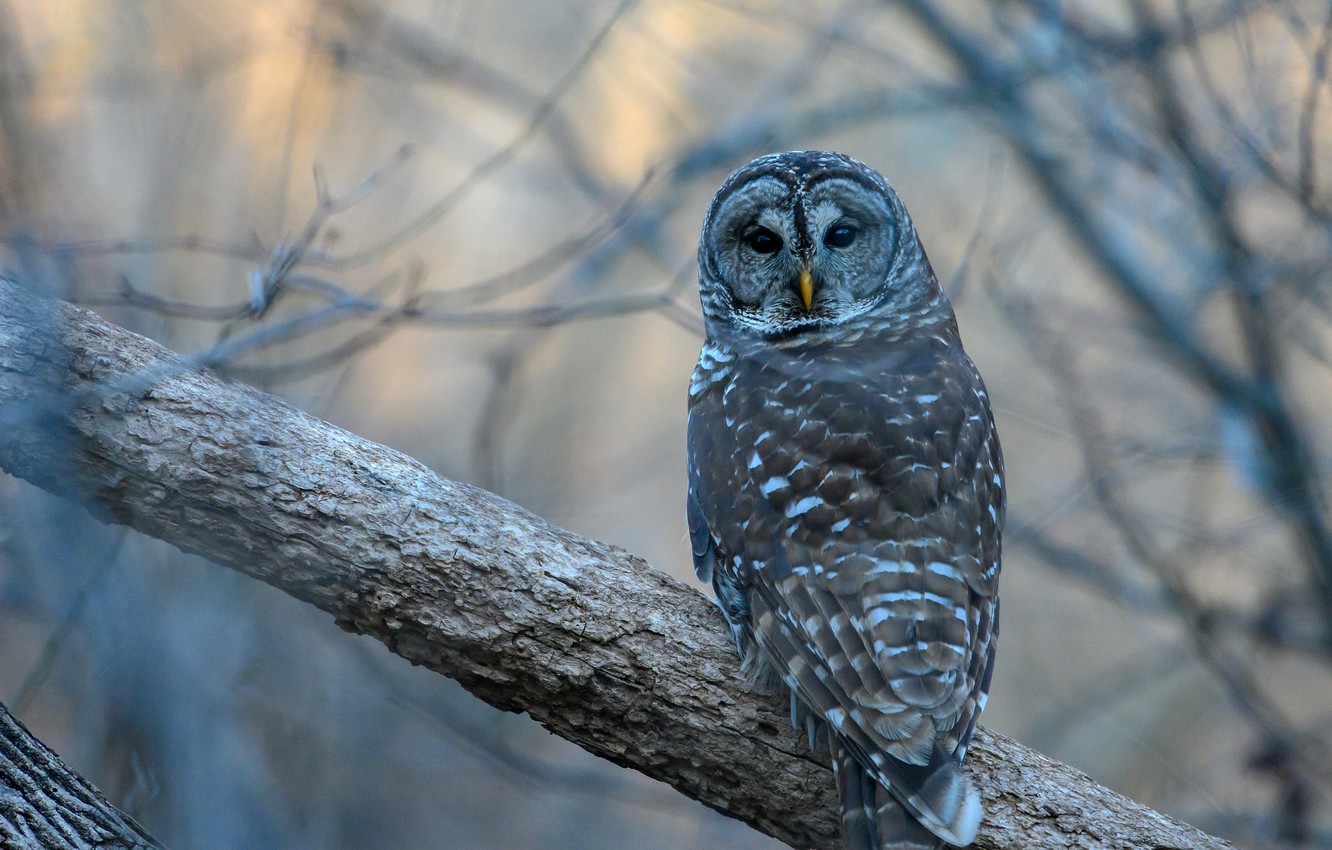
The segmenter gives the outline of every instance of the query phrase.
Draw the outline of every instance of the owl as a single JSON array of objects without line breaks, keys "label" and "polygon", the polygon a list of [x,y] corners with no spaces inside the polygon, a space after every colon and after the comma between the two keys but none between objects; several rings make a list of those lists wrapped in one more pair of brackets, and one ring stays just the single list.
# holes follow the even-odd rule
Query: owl
[{"label": "owl", "polygon": [[1005,497],[1001,451],[983,381],[961,344],[952,308],[936,279],[905,207],[883,176],[861,162],[835,152],[805,151],[764,155],[731,174],[710,203],[699,246],[699,287],[707,336],[689,388],[687,518],[697,574],[711,585],[742,656],[742,670],[790,691],[792,723],[814,736],[825,729],[842,806],[842,836],[847,849],[928,848],[972,843],[982,814],[979,797],[960,766],[989,689],[998,625],[998,580]]}]

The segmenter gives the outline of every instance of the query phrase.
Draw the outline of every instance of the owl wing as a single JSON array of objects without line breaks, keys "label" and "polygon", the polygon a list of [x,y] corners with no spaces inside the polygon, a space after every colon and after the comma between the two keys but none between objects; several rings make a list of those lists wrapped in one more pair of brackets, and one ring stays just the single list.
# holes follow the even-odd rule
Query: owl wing
[{"label": "owl wing", "polygon": [[982,382],[959,346],[929,345],[883,358],[772,358],[728,363],[728,373],[695,398],[690,417],[691,517],[697,564],[711,567],[718,596],[745,597],[747,625],[763,654],[802,702],[828,722],[859,763],[935,833],[949,838],[963,806],[975,806],[957,767],[988,688],[997,610],[998,537],[1003,515],[1002,463]]}]

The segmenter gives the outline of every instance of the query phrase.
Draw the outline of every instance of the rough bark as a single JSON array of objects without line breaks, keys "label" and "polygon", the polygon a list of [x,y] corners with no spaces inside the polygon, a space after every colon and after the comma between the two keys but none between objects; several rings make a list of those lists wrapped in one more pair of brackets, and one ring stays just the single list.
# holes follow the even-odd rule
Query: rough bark
[{"label": "rough bark", "polygon": [[[122,523],[268,583],[329,612],[344,629],[375,636],[397,654],[458,680],[475,695],[505,710],[526,711],[546,728],[613,762],[639,770],[796,847],[834,848],[836,841],[835,797],[825,754],[811,752],[787,722],[785,701],[744,686],[718,614],[704,597],[622,550],[563,530],[488,492],[441,478],[413,459],[338,429],[255,389],[189,367],[164,348],[70,305],[37,297],[0,280],[0,468],[77,502],[105,521]],[[1221,848],[1229,845],[1124,798],[1002,736],[981,729],[967,761],[988,813],[975,846],[989,848]]]},{"label": "rough bark", "polygon": [[10,850],[82,850],[86,848],[140,850],[161,847],[137,823],[110,804],[102,794],[82,777],[66,767],[56,754],[29,733],[25,727],[0,704],[0,847]]}]

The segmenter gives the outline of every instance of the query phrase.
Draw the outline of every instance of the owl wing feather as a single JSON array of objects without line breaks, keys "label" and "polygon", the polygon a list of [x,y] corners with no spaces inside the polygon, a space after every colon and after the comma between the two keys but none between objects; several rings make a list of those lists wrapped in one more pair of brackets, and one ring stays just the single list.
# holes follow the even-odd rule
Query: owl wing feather
[{"label": "owl wing feather", "polygon": [[[977,372],[954,340],[929,337],[884,353],[868,343],[784,355],[767,351],[701,359],[690,410],[690,529],[699,576],[710,578],[746,657],[761,656],[802,701],[831,727],[835,738],[862,769],[935,834],[964,844],[980,813],[958,766],[988,688],[997,610],[998,531],[1003,515],[1002,466],[987,400]],[[873,815],[893,808],[883,800],[866,808]]]}]

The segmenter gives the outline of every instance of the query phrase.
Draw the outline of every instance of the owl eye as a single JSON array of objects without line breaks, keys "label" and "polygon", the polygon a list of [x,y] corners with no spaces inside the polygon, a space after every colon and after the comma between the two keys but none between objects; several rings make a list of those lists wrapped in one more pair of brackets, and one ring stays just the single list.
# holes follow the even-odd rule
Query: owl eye
[{"label": "owl eye", "polygon": [[766,228],[758,228],[746,236],[745,240],[751,249],[760,254],[772,254],[781,249],[783,243],[779,236]]},{"label": "owl eye", "polygon": [[858,233],[855,227],[848,224],[839,224],[829,229],[826,233],[824,239],[824,244],[833,248],[845,248],[853,243]]}]

